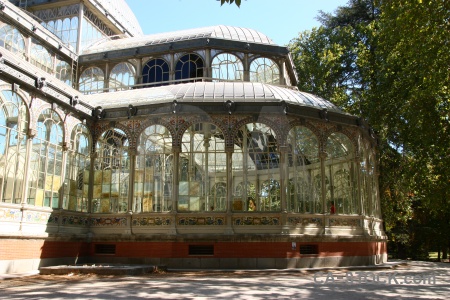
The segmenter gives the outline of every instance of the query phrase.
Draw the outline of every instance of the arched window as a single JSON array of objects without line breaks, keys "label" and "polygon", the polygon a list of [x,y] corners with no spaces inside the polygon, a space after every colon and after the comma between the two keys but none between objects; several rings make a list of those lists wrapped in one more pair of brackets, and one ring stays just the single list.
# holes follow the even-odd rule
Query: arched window
[{"label": "arched window", "polygon": [[33,140],[33,147],[30,162],[29,193],[28,204],[47,207],[58,208],[59,204],[59,193],[62,186],[62,182],[63,132],[63,122],[57,113],[50,109],[46,109],[39,115],[37,127],[38,131],[36,136]]},{"label": "arched window", "polygon": [[91,160],[90,162],[91,146],[90,142],[91,138],[88,129],[83,124],[79,124],[72,130],[71,141],[72,146],[67,159],[65,180],[63,208],[70,210],[88,212],[88,199],[89,179]]},{"label": "arched window", "polygon": [[355,191],[356,181],[354,161],[354,148],[349,138],[342,133],[332,133],[328,138],[326,146],[327,158],[325,163],[326,167],[326,176],[330,179],[330,183],[327,187],[327,193],[326,197],[327,201],[327,205],[331,206],[332,202],[334,202],[336,213],[345,214],[356,214],[358,210]]},{"label": "arched window", "polygon": [[153,125],[146,128],[142,133],[139,140],[138,151],[139,154],[136,158],[136,168],[135,173],[133,211],[138,212],[159,212],[172,210],[173,180],[173,167],[172,138],[167,128],[161,125]]},{"label": "arched window", "polygon": [[202,59],[199,55],[195,54],[186,54],[179,59],[176,65],[175,75],[175,79],[177,80],[194,78],[203,77],[203,72],[204,64]]},{"label": "arched window", "polygon": [[134,67],[131,63],[123,62],[125,63],[120,63],[115,66],[111,71],[109,79],[109,85],[110,91],[127,90],[135,84],[135,78],[136,72]]},{"label": "arched window", "polygon": [[278,65],[272,60],[268,58],[258,58],[253,60],[250,66],[250,82],[258,82],[278,85],[280,82],[280,73]]},{"label": "arched window", "polygon": [[100,68],[96,67],[91,67],[85,70],[84,70],[80,77],[79,84],[79,90],[84,93],[87,94],[102,93],[104,88],[104,74],[102,70]]},{"label": "arched window", "polygon": [[225,210],[225,205],[218,202],[217,194],[209,193],[217,183],[226,181],[226,157],[224,136],[218,127],[209,123],[197,123],[187,129],[182,138],[182,152],[180,156],[179,175],[180,173],[178,208],[179,211],[208,211],[212,207],[216,210]]},{"label": "arched window", "polygon": [[96,145],[97,157],[95,161],[94,172],[94,189],[92,203],[92,212],[103,213],[111,213],[124,212],[128,211],[129,177],[130,167],[128,153],[128,140],[126,134],[122,130],[115,128],[111,128],[103,133]]},{"label": "arched window", "polygon": [[57,58],[56,67],[56,71],[55,76],[60,80],[66,84],[70,86],[72,86],[72,69],[70,64],[65,61],[61,60]]},{"label": "arched window", "polygon": [[227,190],[226,183],[224,182],[217,182],[212,188],[210,192],[210,197],[209,195],[210,203],[209,210],[212,211],[225,211],[226,209],[226,204]]},{"label": "arched window", "polygon": [[[281,207],[278,201],[280,195],[274,196],[273,192],[279,193],[279,187],[276,182],[279,182],[280,175],[279,162],[279,153],[275,134],[273,130],[265,124],[259,123],[252,123],[242,126],[238,132],[238,135],[234,137],[235,141],[234,153],[232,155],[232,173],[234,189],[236,191],[240,183],[246,182],[239,193],[235,193],[233,201],[233,210],[249,209],[250,199],[254,200],[256,208],[251,210],[265,210],[278,211]],[[252,190],[247,189],[253,185],[258,193],[252,194]]]},{"label": "arched window", "polygon": [[219,81],[223,80],[236,81],[243,81],[243,66],[241,60],[236,56],[232,54],[226,53],[222,53],[216,56],[215,56],[212,62],[212,74],[213,80],[217,80]]},{"label": "arched window", "polygon": [[48,73],[53,73],[53,61],[52,57],[46,48],[41,45],[34,39],[32,39],[32,44],[30,54],[30,62],[34,65]]},{"label": "arched window", "polygon": [[15,203],[20,204],[23,194],[22,189],[25,182],[24,174],[26,155],[26,133],[28,129],[28,119],[27,106],[20,96],[14,92],[10,91],[2,91],[0,94],[0,185],[1,191],[0,198],[0,202]]},{"label": "arched window", "polygon": [[4,26],[0,28],[0,46],[1,46],[14,53],[18,54],[23,57],[25,57],[25,43],[23,35],[14,27],[4,24]]},{"label": "arched window", "polygon": [[[289,186],[288,209],[293,212],[308,213],[317,213],[322,211],[315,211],[316,206],[321,206],[321,198],[317,197],[315,187],[317,183],[315,183],[316,175],[320,174],[319,147],[319,143],[317,137],[312,131],[305,127],[297,126],[289,131],[287,142],[289,151],[288,154],[289,176]],[[317,200],[320,203],[312,203]],[[321,182],[319,180],[319,188]]]},{"label": "arched window", "polygon": [[369,173],[370,167],[368,161],[368,152],[366,148],[366,144],[362,141],[360,141],[359,149],[360,157],[360,195],[362,203],[362,213],[365,215],[370,215],[369,208],[369,194],[370,186]]},{"label": "arched window", "polygon": [[151,60],[147,62],[143,69],[142,74],[142,78],[143,82],[141,83],[153,83],[164,82],[169,81],[169,67],[168,63],[164,60],[160,58],[156,58]]}]

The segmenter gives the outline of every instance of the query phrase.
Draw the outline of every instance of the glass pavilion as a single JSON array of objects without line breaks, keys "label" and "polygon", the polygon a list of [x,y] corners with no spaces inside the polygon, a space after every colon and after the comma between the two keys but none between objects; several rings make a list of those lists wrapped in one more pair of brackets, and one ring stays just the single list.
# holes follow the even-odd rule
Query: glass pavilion
[{"label": "glass pavilion", "polygon": [[[19,242],[30,251],[29,258],[41,266],[72,261],[74,256],[83,261],[145,262],[176,267],[273,268],[374,264],[386,261],[386,248],[379,203],[376,151],[376,138],[364,119],[347,114],[327,100],[296,90],[298,80],[288,48],[275,45],[267,36],[254,30],[228,26],[217,26],[145,36],[127,4],[121,0],[55,1],[0,1],[0,188],[0,237],[6,246]],[[20,255],[7,258],[0,256],[0,269],[20,265]],[[46,255],[46,248],[65,248],[55,255]],[[33,238],[33,243],[25,244],[23,237]],[[73,253],[61,245],[72,245]],[[38,246],[40,257],[32,256]]]}]

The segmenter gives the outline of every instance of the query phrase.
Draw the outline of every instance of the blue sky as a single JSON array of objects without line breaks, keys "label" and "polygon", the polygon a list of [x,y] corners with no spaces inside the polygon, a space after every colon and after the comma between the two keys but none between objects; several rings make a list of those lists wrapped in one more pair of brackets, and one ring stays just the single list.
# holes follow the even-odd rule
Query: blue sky
[{"label": "blue sky", "polygon": [[220,1],[212,0],[126,0],[128,4],[135,14],[145,34],[159,33],[217,25],[224,25],[251,28],[261,32],[266,35],[279,45],[286,45],[302,31],[311,29],[320,25],[315,18],[320,10],[327,12],[334,12],[337,7],[346,4],[348,0],[242,0],[241,9],[233,5],[224,4],[221,8]]}]

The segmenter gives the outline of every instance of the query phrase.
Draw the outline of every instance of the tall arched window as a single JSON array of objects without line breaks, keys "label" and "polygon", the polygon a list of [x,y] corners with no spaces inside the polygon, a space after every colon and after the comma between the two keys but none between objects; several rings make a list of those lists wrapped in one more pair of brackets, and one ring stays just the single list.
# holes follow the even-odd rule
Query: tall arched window
[{"label": "tall arched window", "polygon": [[115,66],[111,71],[109,79],[109,85],[110,91],[127,90],[135,84],[135,78],[136,72],[134,67],[131,63],[123,62],[125,63],[120,63]]},{"label": "tall arched window", "polygon": [[72,69],[70,64],[65,61],[61,60],[57,57],[56,62],[56,70],[55,74],[56,78],[57,78],[66,84],[70,86],[72,86]]},{"label": "tall arched window", "polygon": [[14,203],[21,203],[23,193],[22,189],[25,182],[24,174],[26,155],[26,142],[27,138],[26,134],[28,127],[28,119],[27,106],[20,96],[14,92],[10,91],[2,91],[0,95],[0,190],[2,191],[0,195],[1,202]]},{"label": "tall arched window", "polygon": [[[164,82],[169,81],[169,66],[167,62],[163,59],[159,58],[155,58],[147,62],[142,71],[142,78],[143,82],[141,83],[153,83]],[[154,86],[156,85],[151,85]]]},{"label": "tall arched window", "polygon": [[33,145],[30,163],[29,189],[28,204],[47,207],[58,208],[59,204],[59,194],[62,187],[62,176],[63,138],[63,122],[57,113],[50,109],[46,109],[39,115],[37,127],[38,131],[36,137],[33,138]]},{"label": "tall arched window", "polygon": [[85,70],[84,70],[80,77],[79,84],[79,90],[84,93],[87,94],[102,93],[104,88],[104,74],[102,70],[100,68],[96,67],[91,67]]},{"label": "tall arched window", "polygon": [[314,188],[317,184],[315,181],[316,176],[321,173],[319,157],[319,143],[317,137],[312,131],[305,127],[297,126],[290,130],[287,141],[289,150],[288,154],[289,176],[289,185],[288,208],[291,212],[310,213],[321,213],[321,211],[316,211],[316,207],[321,207],[321,202],[320,195],[316,195],[316,189]]},{"label": "tall arched window", "polygon": [[366,148],[366,144],[362,141],[360,141],[359,146],[359,152],[360,156],[359,160],[360,166],[359,171],[360,169],[360,194],[362,205],[362,214],[366,215],[370,215],[369,206],[369,192],[370,188],[369,183],[370,183],[369,176],[369,171],[370,167],[368,161],[368,151]]},{"label": "tall arched window", "polygon": [[272,60],[268,58],[258,58],[253,60],[250,66],[250,82],[258,82],[278,85],[280,82],[280,73],[278,65]]},{"label": "tall arched window", "polygon": [[226,53],[222,53],[216,56],[215,56],[212,62],[212,71],[213,75],[212,76],[214,80],[218,80],[241,81],[243,80],[243,66],[241,60],[236,56],[232,54]]},{"label": "tall arched window", "polygon": [[136,168],[135,173],[133,211],[138,212],[159,212],[172,210],[173,180],[173,167],[172,138],[167,128],[161,125],[153,125],[146,128],[141,134],[138,147],[138,155],[136,158]]},{"label": "tall arched window", "polygon": [[116,128],[111,128],[103,133],[96,146],[97,157],[95,161],[94,182],[94,189],[92,203],[92,212],[105,213],[111,213],[124,212],[128,211],[129,177],[130,167],[128,153],[128,140],[124,131]]},{"label": "tall arched window", "polygon": [[14,53],[18,54],[23,57],[25,57],[25,43],[23,35],[14,27],[10,26],[11,25],[1,24],[3,25],[0,29],[0,46],[1,46]]},{"label": "tall arched window", "polygon": [[326,147],[327,159],[325,163],[326,167],[326,176],[330,179],[330,183],[327,188],[327,194],[326,196],[328,205],[334,202],[336,213],[345,214],[356,214],[358,210],[358,205],[356,199],[355,191],[356,181],[354,161],[354,149],[353,145],[348,137],[342,133],[332,133],[328,138]]},{"label": "tall arched window", "polygon": [[199,55],[195,54],[186,54],[179,59],[176,65],[175,75],[175,79],[177,80],[194,78],[203,77],[203,72],[204,64],[202,59]]},{"label": "tall arched window", "polygon": [[179,188],[178,211],[194,211],[225,210],[225,204],[220,202],[217,193],[211,193],[217,183],[226,181],[226,159],[224,135],[217,126],[209,123],[197,123],[187,129],[182,138],[182,153],[180,153],[179,175]]},{"label": "tall arched window", "polygon": [[369,165],[369,175],[370,189],[371,215],[378,217],[380,216],[379,198],[378,191],[378,184],[375,163],[375,155],[373,151],[369,151],[369,161],[368,159]]},{"label": "tall arched window", "polygon": [[[279,162],[279,155],[275,132],[271,128],[264,124],[260,123],[250,123],[241,127],[235,139],[235,148],[232,157],[232,173],[234,189],[242,182],[247,182],[242,186],[244,189],[239,195],[235,194],[233,201],[233,209],[238,210],[242,209],[256,211],[278,211],[282,208],[279,202],[279,195],[280,191],[279,184],[280,175]],[[255,186],[256,192],[254,196],[248,189],[251,185]],[[252,203],[256,204],[256,208],[246,207]]]},{"label": "tall arched window", "polygon": [[90,159],[91,149],[91,138],[86,126],[79,124],[72,130],[71,141],[72,146],[67,159],[65,180],[63,208],[66,209],[76,211],[81,211],[85,212],[88,211],[88,196],[90,167],[91,163]]},{"label": "tall arched window", "polygon": [[52,57],[46,48],[41,45],[34,39],[32,39],[32,44],[30,52],[30,62],[34,65],[48,73],[53,73],[53,61]]}]

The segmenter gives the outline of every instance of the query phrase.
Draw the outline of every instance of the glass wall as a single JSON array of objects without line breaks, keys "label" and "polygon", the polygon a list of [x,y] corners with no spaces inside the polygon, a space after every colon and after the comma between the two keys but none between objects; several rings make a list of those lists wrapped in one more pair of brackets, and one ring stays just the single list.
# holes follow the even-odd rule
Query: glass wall
[{"label": "glass wall", "polygon": [[2,192],[0,195],[0,202],[15,203],[21,203],[23,193],[24,177],[26,154],[26,142],[27,138],[26,133],[28,129],[28,121],[27,106],[21,97],[13,91],[2,91],[0,95],[0,187]]},{"label": "glass wall", "polygon": [[172,139],[170,133],[164,126],[158,125],[153,125],[146,128],[139,138],[138,153],[136,160],[134,189],[133,211],[138,212],[159,212],[172,210],[173,182],[173,166]]},{"label": "glass wall", "polygon": [[332,202],[335,205],[336,213],[341,214],[357,214],[359,207],[357,200],[355,187],[357,186],[357,179],[354,161],[354,149],[353,145],[348,137],[342,133],[332,133],[327,140],[326,150],[327,154],[325,174],[329,181],[327,184],[327,195],[326,193],[327,204],[331,206]]},{"label": "glass wall", "polygon": [[235,139],[235,148],[232,157],[233,199],[232,209],[236,211],[281,211],[280,188],[280,184],[279,153],[275,133],[271,128],[264,124],[260,123],[251,123],[245,125],[240,128],[238,135]]},{"label": "glass wall", "polygon": [[[156,58],[148,61],[143,68],[142,75],[142,83],[153,83],[164,82],[169,80],[169,66],[167,62],[163,59],[161,58]],[[156,85],[151,85],[154,86],[158,86]]]},{"label": "glass wall", "polygon": [[289,131],[287,143],[289,151],[288,154],[289,177],[288,192],[288,210],[292,212],[305,213],[321,213],[322,202],[321,195],[321,181],[316,181],[321,172],[319,156],[319,143],[316,135],[307,127],[297,126]]},{"label": "glass wall", "polygon": [[60,80],[66,84],[70,86],[72,86],[72,68],[70,64],[65,61],[60,59],[56,56],[56,70],[55,74],[56,78]]},{"label": "glass wall", "polygon": [[53,74],[53,60],[51,55],[46,48],[39,44],[37,40],[33,39],[32,38],[32,43],[30,51],[30,62],[34,65],[41,69],[50,74]]},{"label": "glass wall", "polygon": [[236,56],[232,54],[226,53],[221,53],[214,57],[212,61],[212,76],[213,80],[217,80],[219,81],[223,80],[238,81],[243,81],[243,66],[241,60]]},{"label": "glass wall", "polygon": [[278,65],[272,60],[268,58],[257,58],[251,62],[250,67],[250,82],[258,82],[278,85],[280,82],[280,73]]},{"label": "glass wall", "polygon": [[79,124],[72,130],[71,143],[72,147],[69,152],[66,165],[63,207],[65,209],[76,211],[81,211],[85,212],[88,211],[88,198],[90,166],[91,144],[91,138],[86,126]]},{"label": "glass wall", "polygon": [[95,164],[92,206],[92,211],[100,213],[122,213],[128,211],[129,177],[130,167],[128,153],[128,140],[124,131],[116,128],[111,128],[103,133],[96,145],[96,156]]},{"label": "glass wall", "polygon": [[36,136],[33,140],[33,144],[30,162],[30,167],[28,204],[38,206],[58,208],[59,202],[59,196],[62,185],[62,181],[63,135],[63,122],[57,113],[50,109],[45,109],[39,116],[37,126],[38,131]]},{"label": "glass wall", "polygon": [[177,80],[194,78],[203,77],[203,73],[204,63],[202,59],[199,55],[195,54],[186,54],[181,57],[176,64],[175,75],[175,79]]},{"label": "glass wall", "polygon": [[134,67],[131,63],[123,62],[125,63],[120,63],[114,66],[114,67],[111,71],[109,78],[109,91],[117,91],[129,89],[131,87],[135,84],[135,80],[136,72]]},{"label": "glass wall", "polygon": [[224,194],[224,187],[226,187],[226,159],[224,135],[218,127],[209,123],[197,123],[187,129],[182,138],[182,150],[180,157],[178,169],[179,175],[179,186],[178,211],[226,211],[226,203]]}]

